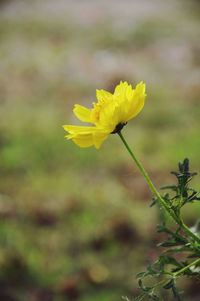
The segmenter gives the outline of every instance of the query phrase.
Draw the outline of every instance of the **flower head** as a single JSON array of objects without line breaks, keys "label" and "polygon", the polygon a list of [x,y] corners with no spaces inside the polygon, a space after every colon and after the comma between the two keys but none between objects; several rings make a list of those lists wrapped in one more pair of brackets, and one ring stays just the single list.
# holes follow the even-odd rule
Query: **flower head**
[{"label": "flower head", "polygon": [[63,127],[69,134],[65,137],[68,139],[72,139],[78,146],[83,147],[88,147],[94,145],[98,149],[106,138],[108,138],[109,134],[119,132],[128,121],[133,118],[142,110],[146,96],[145,91],[145,85],[142,81],[137,85],[135,89],[131,89],[133,87],[126,82],[119,82],[121,83],[115,87],[114,95],[108,92],[103,90],[97,90],[96,95],[98,102],[93,104],[93,108],[91,109],[86,108],[80,105],[76,104],[73,111],[76,116],[79,120],[93,124],[93,126],[82,126],[64,125]]}]

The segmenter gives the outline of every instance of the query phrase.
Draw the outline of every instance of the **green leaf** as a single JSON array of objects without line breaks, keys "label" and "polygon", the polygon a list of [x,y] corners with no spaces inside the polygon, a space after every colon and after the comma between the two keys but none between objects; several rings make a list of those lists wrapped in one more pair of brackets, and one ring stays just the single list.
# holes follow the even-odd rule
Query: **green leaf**
[{"label": "green leaf", "polygon": [[177,246],[181,244],[182,244],[182,242],[172,241],[168,241],[158,244],[159,246],[166,247]]},{"label": "green leaf", "polygon": [[159,188],[162,190],[167,189],[171,189],[173,191],[177,191],[178,189],[176,185],[166,185],[168,186],[163,186]]},{"label": "green leaf", "polygon": [[150,203],[150,207],[152,207],[156,204],[158,203],[158,199],[154,198],[153,199],[153,200],[151,204]]},{"label": "green leaf", "polygon": [[156,301],[162,301],[162,299],[158,296],[152,293],[148,295],[149,299]]},{"label": "green leaf", "polygon": [[147,272],[141,272],[136,275],[136,279],[143,278],[148,275],[150,274]]},{"label": "green leaf", "polygon": [[167,255],[161,257],[165,258],[164,259],[164,263],[166,264],[170,264],[178,267],[182,267],[182,266],[174,257]]},{"label": "green leaf", "polygon": [[177,286],[175,281],[174,280],[174,285],[172,287],[172,291],[175,298],[177,298],[178,301],[181,301],[182,300],[181,296],[183,292],[179,290],[179,288]]},{"label": "green leaf", "polygon": [[150,275],[159,275],[159,271],[155,269],[153,269],[151,264],[149,260],[148,262],[147,269]]},{"label": "green leaf", "polygon": [[167,250],[165,250],[166,253],[173,252],[180,252],[184,251],[189,252],[190,251],[191,253],[192,250],[190,246],[182,246],[184,247],[179,247],[171,248]]}]

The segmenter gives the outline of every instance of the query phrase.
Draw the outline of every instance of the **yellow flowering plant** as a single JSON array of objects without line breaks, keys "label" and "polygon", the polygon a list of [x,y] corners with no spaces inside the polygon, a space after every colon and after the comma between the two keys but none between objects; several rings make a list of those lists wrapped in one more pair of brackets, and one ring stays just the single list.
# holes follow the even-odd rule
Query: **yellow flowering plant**
[{"label": "yellow flowering plant", "polygon": [[72,139],[78,146],[83,147],[89,147],[94,145],[98,150],[104,140],[108,138],[109,134],[113,134],[119,132],[126,125],[129,120],[133,118],[142,110],[146,96],[145,91],[145,84],[142,82],[137,85],[135,89],[131,89],[133,87],[126,82],[121,82],[115,89],[114,94],[112,94],[104,90],[96,90],[96,96],[99,103],[93,103],[93,109],[89,109],[77,104],[76,103],[75,107],[73,111],[76,116],[79,120],[93,124],[95,126],[83,126],[63,125],[64,129],[69,133],[66,137],[68,139]]},{"label": "yellow flowering plant", "polygon": [[[154,196],[152,205],[156,204],[174,220],[176,226],[176,230],[169,229],[166,224],[166,219],[164,213],[162,223],[158,226],[157,231],[168,234],[167,240],[158,245],[166,249],[159,257],[157,261],[152,264],[149,263],[146,271],[137,275],[139,286],[143,293],[133,300],[140,301],[146,298],[156,301],[163,301],[162,293],[157,290],[161,287],[166,290],[171,289],[174,297],[178,301],[182,300],[182,294],[179,290],[176,284],[176,280],[182,276],[195,277],[200,279],[200,241],[199,224],[197,223],[193,229],[188,228],[183,221],[181,213],[181,209],[185,204],[200,200],[199,193],[195,189],[188,187],[188,183],[196,173],[189,172],[189,160],[185,159],[183,163],[179,163],[179,172],[171,172],[177,177],[177,185],[171,185],[162,188],[169,189],[174,193],[171,195],[167,193],[161,196],[151,181],[147,173],[130,148],[121,131],[127,122],[139,114],[143,107],[146,99],[145,84],[141,81],[134,90],[127,82],[121,82],[116,87],[113,94],[103,90],[97,90],[96,95],[98,102],[93,104],[93,108],[89,109],[77,104],[75,106],[73,112],[79,120],[92,124],[92,126],[86,126],[64,125],[64,129],[68,132],[67,139],[72,139],[74,143],[81,147],[87,147],[94,146],[99,149],[104,140],[108,138],[110,134],[118,134],[129,153],[142,173]],[[159,279],[159,281],[148,287],[143,284],[143,278],[148,276]],[[177,255],[181,254],[180,259],[184,256],[184,260],[177,260]],[[196,258],[193,262],[190,258]],[[187,251],[189,255],[184,255]]]}]

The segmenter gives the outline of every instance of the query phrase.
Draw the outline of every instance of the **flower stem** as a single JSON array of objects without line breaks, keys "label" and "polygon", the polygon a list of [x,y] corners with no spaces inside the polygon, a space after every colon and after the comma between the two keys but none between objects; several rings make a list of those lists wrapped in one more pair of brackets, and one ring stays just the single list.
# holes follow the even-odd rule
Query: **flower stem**
[{"label": "flower stem", "polygon": [[162,205],[167,211],[174,219],[178,223],[177,218],[174,213],[172,213],[165,202],[160,195],[151,181],[147,173],[144,169],[141,164],[137,159],[131,150],[129,146],[126,141],[121,132],[118,133],[125,146],[138,167],[142,173],[148,184],[153,193],[160,202]]},{"label": "flower stem", "polygon": [[118,134],[125,146],[128,151],[138,167],[142,173],[145,179],[151,190],[160,203],[165,209],[168,213],[174,220],[177,224],[183,228],[185,232],[187,232],[189,236],[193,238],[196,241],[200,243],[200,238],[197,236],[192,232],[190,230],[176,215],[168,206],[163,198],[162,198],[157,190],[151,181],[147,173],[135,156],[129,146],[122,134],[121,132],[118,132]]}]

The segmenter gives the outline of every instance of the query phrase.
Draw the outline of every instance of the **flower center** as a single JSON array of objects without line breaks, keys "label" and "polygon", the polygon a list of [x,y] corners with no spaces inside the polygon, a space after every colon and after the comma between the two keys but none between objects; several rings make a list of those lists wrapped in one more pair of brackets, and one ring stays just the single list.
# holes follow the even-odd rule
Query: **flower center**
[{"label": "flower center", "polygon": [[127,122],[123,123],[119,123],[115,128],[113,132],[110,133],[112,134],[119,133],[122,129],[127,123]]}]

